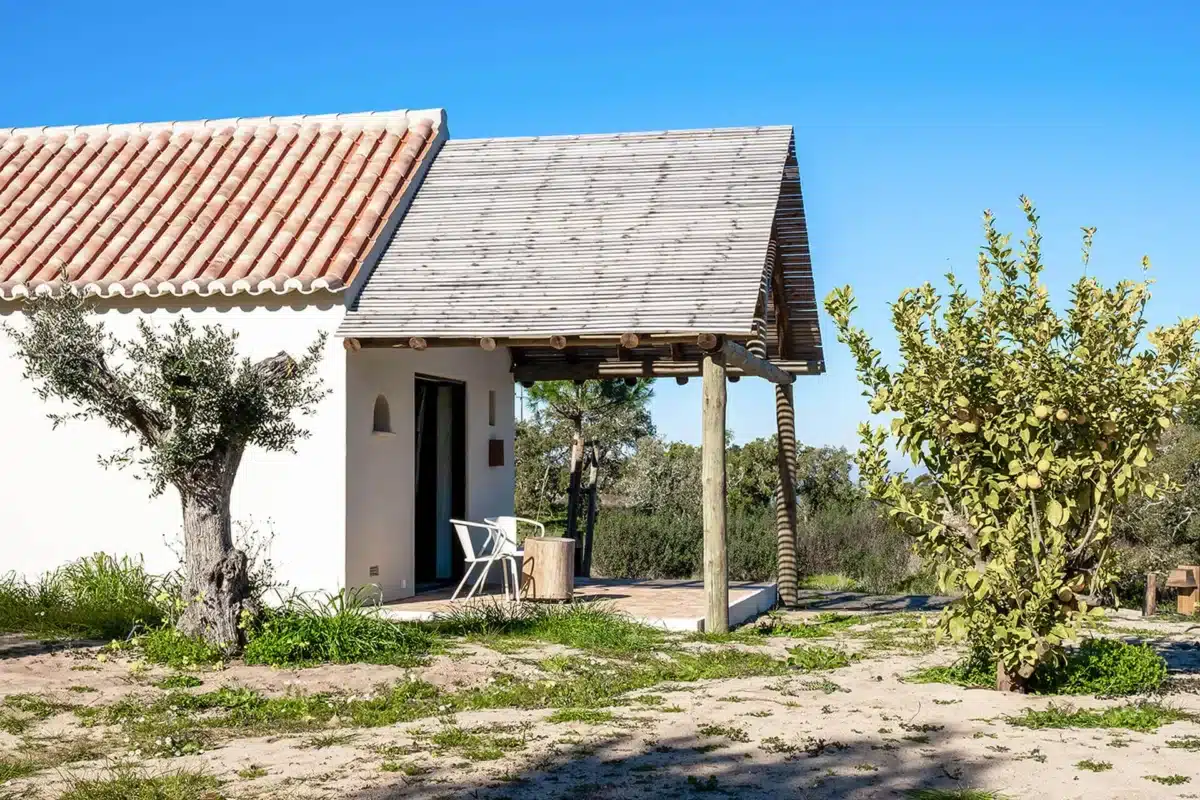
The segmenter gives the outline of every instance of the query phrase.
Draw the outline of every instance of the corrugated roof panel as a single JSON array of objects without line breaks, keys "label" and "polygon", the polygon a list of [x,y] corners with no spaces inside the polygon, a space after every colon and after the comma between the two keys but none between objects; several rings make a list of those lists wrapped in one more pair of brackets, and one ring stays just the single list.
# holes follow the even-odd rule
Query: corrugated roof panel
[{"label": "corrugated roof panel", "polygon": [[780,208],[786,168],[795,161],[790,126],[607,135],[450,141],[443,147],[399,228],[349,310],[339,334],[367,338],[576,335],[709,332],[748,336],[762,289],[767,250]]}]

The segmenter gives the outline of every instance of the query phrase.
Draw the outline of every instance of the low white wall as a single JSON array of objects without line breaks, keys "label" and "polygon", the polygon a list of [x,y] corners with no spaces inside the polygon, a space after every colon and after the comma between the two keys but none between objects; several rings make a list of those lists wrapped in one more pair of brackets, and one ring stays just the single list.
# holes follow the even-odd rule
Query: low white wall
[{"label": "low white wall", "polygon": [[[466,516],[473,520],[513,513],[515,472],[513,464],[514,394],[509,354],[505,348],[490,352],[477,348],[430,348],[422,352],[386,348],[361,350],[347,355],[347,456],[346,581],[351,586],[378,584],[387,600],[412,596],[414,576],[414,458],[415,380],[418,375],[461,381],[466,384]],[[372,433],[372,413],[377,395],[387,397],[394,435],[377,435]],[[504,439],[505,457],[502,467],[488,467],[488,441],[493,438]],[[488,391],[496,391],[495,427],[489,425]],[[371,566],[378,567],[378,576],[369,575]]]},{"label": "low white wall", "polygon": [[[95,551],[143,556],[149,569],[163,572],[177,565],[163,538],[177,539],[180,527],[179,499],[173,488],[154,500],[148,497],[149,485],[120,470],[100,468],[96,459],[130,443],[100,422],[72,423],[53,431],[47,413],[57,407],[36,398],[31,382],[24,380],[9,337],[0,333],[0,530],[0,571],[34,575]],[[134,331],[137,318],[148,316],[155,324],[168,325],[181,313],[199,325],[213,323],[239,331],[239,352],[257,359],[282,351],[299,355],[322,330],[330,334],[321,368],[322,377],[333,392],[322,401],[317,415],[301,420],[313,435],[297,444],[297,453],[267,453],[253,448],[246,453],[236,481],[232,501],[234,520],[253,520],[263,532],[270,521],[276,533],[270,554],[279,577],[300,590],[335,589],[344,584],[345,410],[345,354],[340,340],[331,337],[344,312],[339,296],[317,296],[303,306],[259,305],[239,306],[225,301],[220,308],[145,309],[127,301],[106,310],[101,319],[115,332],[126,335]],[[19,306],[0,304],[0,319],[20,326]]]}]

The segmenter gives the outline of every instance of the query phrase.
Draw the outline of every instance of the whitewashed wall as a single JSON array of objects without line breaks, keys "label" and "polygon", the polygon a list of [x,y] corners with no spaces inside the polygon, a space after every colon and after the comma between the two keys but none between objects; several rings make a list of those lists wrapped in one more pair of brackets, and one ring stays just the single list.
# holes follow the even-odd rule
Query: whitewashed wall
[{"label": "whitewashed wall", "polygon": [[[510,356],[505,348],[490,352],[477,348],[430,348],[422,352],[390,349],[365,349],[347,355],[347,500],[346,581],[351,586],[379,584],[386,600],[412,596],[414,575],[413,524],[415,377],[419,375],[462,381],[466,384],[466,515],[473,520],[512,513],[514,501],[513,439],[514,435],[514,387],[509,369]],[[382,393],[388,401],[394,435],[376,435],[371,431],[375,398]],[[505,443],[505,464],[500,467],[488,467],[488,440],[501,437]],[[488,390],[496,391],[496,426],[489,426]],[[377,578],[369,575],[371,565],[380,568]]]},{"label": "whitewashed wall", "polygon": [[[24,380],[9,337],[0,333],[0,571],[33,575],[95,551],[143,556],[150,570],[172,570],[176,563],[163,538],[177,539],[180,523],[179,500],[173,489],[151,501],[147,485],[126,472],[102,469],[96,455],[111,452],[128,442],[99,422],[73,423],[54,431],[46,415],[51,407],[34,396],[31,384]],[[323,330],[330,335],[320,372],[333,393],[324,399],[316,416],[304,420],[313,437],[298,443],[296,454],[248,451],[237,477],[232,501],[234,520],[253,520],[264,532],[270,520],[276,533],[271,553],[280,577],[301,590],[334,589],[345,584],[345,350],[332,335],[344,312],[339,296],[307,297],[308,306],[241,306],[146,310],[128,302],[104,312],[103,319],[115,333],[130,333],[140,315],[166,326],[181,313],[198,324],[215,323],[240,332],[240,352],[259,359],[283,350],[298,355]],[[0,318],[21,325],[15,306],[0,303]]]}]

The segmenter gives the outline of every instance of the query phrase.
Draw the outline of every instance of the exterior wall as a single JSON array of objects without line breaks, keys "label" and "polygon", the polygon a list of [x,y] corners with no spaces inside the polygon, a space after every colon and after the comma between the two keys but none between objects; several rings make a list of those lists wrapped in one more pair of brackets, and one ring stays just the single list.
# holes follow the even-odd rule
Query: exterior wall
[{"label": "exterior wall", "polygon": [[[13,353],[12,340],[0,333],[0,400],[4,429],[0,447],[0,573],[11,571],[31,576],[96,551],[143,556],[149,569],[162,572],[178,566],[164,539],[178,541],[180,528],[179,498],[172,488],[160,497],[148,500],[148,485],[119,470],[104,470],[96,459],[129,443],[98,421],[69,423],[55,431],[45,415],[54,408],[36,397]],[[330,294],[298,298],[304,305],[283,305],[251,300],[249,306],[205,298],[201,308],[145,308],[127,300],[107,307],[102,319],[115,334],[128,335],[143,316],[163,326],[182,314],[198,324],[214,323],[239,331],[239,352],[258,359],[284,350],[297,355],[322,331],[330,333],[321,372],[332,393],[323,400],[315,416],[302,420],[312,437],[296,444],[297,453],[267,453],[253,448],[247,452],[236,480],[232,502],[234,521],[253,521],[261,532],[270,522],[276,534],[270,552],[278,577],[300,590],[335,589],[345,583],[345,352],[339,339],[331,337],[344,312],[339,296]],[[19,305],[0,303],[0,319],[20,325]]]},{"label": "exterior wall", "polygon": [[[513,513],[515,472],[513,462],[514,418],[514,392],[508,350],[487,351],[477,348],[433,348],[420,352],[404,349],[364,349],[347,355],[346,426],[347,461],[346,578],[348,586],[379,584],[385,601],[413,595],[414,580],[414,457],[415,379],[418,375],[465,382],[466,388],[466,516],[472,520]],[[388,400],[393,434],[374,434],[372,428],[374,403],[380,393]],[[504,439],[504,466],[488,467],[488,441],[493,438]],[[495,427],[489,425],[488,390],[496,391]],[[371,576],[370,567],[378,566],[378,576]]]}]

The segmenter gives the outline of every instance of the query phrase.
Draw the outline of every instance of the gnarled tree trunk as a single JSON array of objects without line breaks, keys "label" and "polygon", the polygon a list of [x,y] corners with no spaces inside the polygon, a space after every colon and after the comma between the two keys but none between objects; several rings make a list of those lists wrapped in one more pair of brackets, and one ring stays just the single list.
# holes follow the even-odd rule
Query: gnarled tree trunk
[{"label": "gnarled tree trunk", "polygon": [[184,552],[185,570],[183,597],[186,606],[176,626],[184,634],[201,638],[228,653],[239,652],[245,641],[245,632],[241,626],[244,614],[255,615],[259,611],[251,595],[247,555],[233,545],[230,499],[239,455],[225,460],[224,468],[210,478],[180,491],[183,509]]}]

